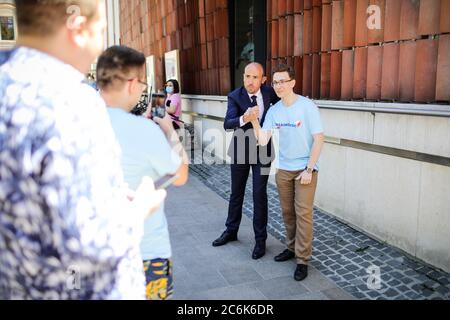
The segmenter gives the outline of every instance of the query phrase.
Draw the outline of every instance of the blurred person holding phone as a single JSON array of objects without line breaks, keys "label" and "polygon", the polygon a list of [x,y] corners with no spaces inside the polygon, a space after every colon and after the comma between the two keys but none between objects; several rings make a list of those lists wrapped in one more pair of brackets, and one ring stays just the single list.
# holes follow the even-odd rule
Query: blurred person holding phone
[{"label": "blurred person holding phone", "polygon": [[[147,87],[145,73],[145,56],[136,50],[123,46],[113,46],[106,50],[99,58],[97,64],[97,80],[101,95],[108,106],[108,113],[117,138],[122,149],[122,165],[126,181],[132,190],[136,189],[144,175],[148,176],[157,181],[163,177],[163,185],[158,187],[165,187],[172,182],[176,186],[183,186],[188,180],[188,161],[187,156],[179,141],[168,113],[162,118],[153,114],[152,121],[142,117],[136,116],[130,113]],[[157,211],[146,219],[144,229],[144,234],[141,244],[141,252],[146,280],[146,297],[150,300],[163,300],[171,298],[173,287],[172,264],[171,257],[172,255],[168,227],[163,204]]]},{"label": "blurred person holding phone", "polygon": [[120,164],[120,149],[111,126],[104,102],[95,90],[86,84],[85,77],[91,64],[102,51],[104,31],[106,26],[105,4],[103,0],[15,0],[19,36],[16,49],[0,52],[0,299],[55,300],[145,299],[145,280],[142,271],[139,244],[142,238],[144,218],[160,204],[165,195],[165,191],[155,191],[152,180],[146,179],[132,196],[126,189]]},{"label": "blurred person holding phone", "polygon": [[173,121],[173,125],[175,130],[180,129],[182,122],[180,119],[181,113],[182,115],[181,100],[179,81],[172,79],[167,81],[165,86],[166,90],[167,96],[165,103],[166,108],[167,106],[167,111],[171,117]]}]

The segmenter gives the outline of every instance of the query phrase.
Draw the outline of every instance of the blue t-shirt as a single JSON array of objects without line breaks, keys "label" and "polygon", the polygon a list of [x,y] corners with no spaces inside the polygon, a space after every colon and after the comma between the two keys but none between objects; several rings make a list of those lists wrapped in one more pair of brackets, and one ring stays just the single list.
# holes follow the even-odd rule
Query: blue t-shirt
[{"label": "blue t-shirt", "polygon": [[[309,99],[299,95],[298,98],[291,106],[287,107],[280,101],[268,110],[263,127],[264,130],[273,130],[276,142],[278,134],[279,141],[278,156],[275,161],[276,167],[279,169],[291,171],[303,170],[307,165],[310,159],[311,152],[314,141],[313,135],[323,133],[323,128],[318,107]],[[319,160],[316,165],[315,169],[319,171]]]},{"label": "blue t-shirt", "polygon": [[[132,190],[136,190],[140,184],[143,177],[148,175],[155,181],[168,174],[173,174],[177,172],[181,164],[181,159],[171,148],[167,140],[159,126],[144,117],[140,117],[130,114],[119,108],[108,108],[111,123],[122,150],[122,154],[121,158],[125,181]],[[164,211],[164,204],[159,209],[153,213],[145,220],[144,227],[144,234],[141,244],[141,255],[144,260],[150,260],[158,258],[167,259],[172,255],[167,221]]]}]

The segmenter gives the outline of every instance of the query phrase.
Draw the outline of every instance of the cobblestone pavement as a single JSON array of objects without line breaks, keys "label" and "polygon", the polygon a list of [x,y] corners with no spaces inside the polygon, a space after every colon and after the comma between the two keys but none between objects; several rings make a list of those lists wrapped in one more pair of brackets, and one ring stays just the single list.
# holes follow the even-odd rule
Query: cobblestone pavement
[{"label": "cobblestone pavement", "polygon": [[[437,300],[450,299],[450,275],[440,270],[435,269],[397,249],[373,239],[343,223],[327,213],[315,208],[314,215],[314,229],[313,258],[310,264],[338,286],[357,299],[386,299],[393,300],[430,299]],[[198,178],[207,186],[223,198],[228,201],[230,194],[230,169],[228,165],[214,165],[196,164],[191,166],[191,173]],[[284,241],[285,231],[281,214],[276,186],[269,183],[268,191],[269,205],[269,216],[268,229],[269,233],[278,239]],[[246,191],[243,213],[251,218],[253,213],[251,177],[249,178]],[[377,285],[375,273],[377,267],[380,272],[381,286],[378,290],[369,288],[368,282]]]}]

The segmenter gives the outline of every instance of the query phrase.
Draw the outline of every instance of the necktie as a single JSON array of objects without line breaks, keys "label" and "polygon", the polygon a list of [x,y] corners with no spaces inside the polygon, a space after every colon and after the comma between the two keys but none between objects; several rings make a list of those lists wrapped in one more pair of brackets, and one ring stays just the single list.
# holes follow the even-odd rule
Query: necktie
[{"label": "necktie", "polygon": [[[254,107],[258,105],[257,101],[257,97],[258,96],[254,95],[251,97],[252,101],[252,107]],[[258,118],[261,119],[263,112],[264,111],[263,106],[259,106],[259,114]]]}]

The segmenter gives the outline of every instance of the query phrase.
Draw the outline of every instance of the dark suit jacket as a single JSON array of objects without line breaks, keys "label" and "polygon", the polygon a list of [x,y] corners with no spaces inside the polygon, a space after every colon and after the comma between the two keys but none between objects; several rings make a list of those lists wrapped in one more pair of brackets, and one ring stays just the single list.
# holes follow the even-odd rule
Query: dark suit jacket
[{"label": "dark suit jacket", "polygon": [[[236,164],[255,164],[261,160],[265,163],[267,159],[260,159],[259,154],[267,155],[271,162],[273,160],[274,154],[271,142],[266,147],[256,147],[257,143],[253,131],[252,123],[248,123],[241,128],[240,125],[240,117],[253,105],[246,88],[242,87],[235,90],[228,95],[228,107],[224,125],[225,131],[234,130],[233,138],[227,153]],[[263,85],[261,88],[264,104],[264,113],[261,121],[261,125],[263,124],[269,108],[280,100],[276,94],[272,87]]]}]

